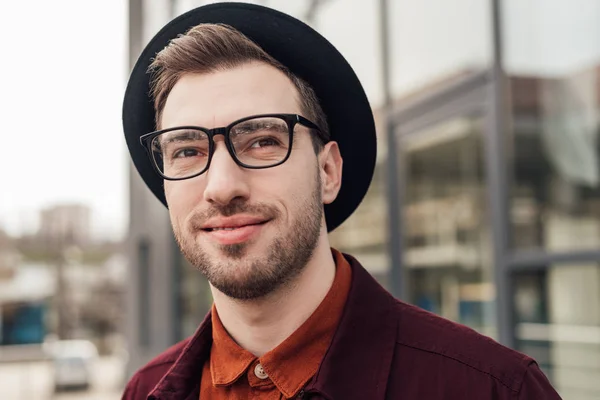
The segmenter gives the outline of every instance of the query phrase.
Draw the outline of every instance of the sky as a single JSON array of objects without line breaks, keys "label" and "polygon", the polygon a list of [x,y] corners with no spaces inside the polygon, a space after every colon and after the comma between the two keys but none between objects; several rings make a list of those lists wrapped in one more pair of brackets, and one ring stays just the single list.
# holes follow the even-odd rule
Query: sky
[{"label": "sky", "polygon": [[[98,237],[124,238],[128,222],[128,156],[121,127],[121,105],[127,78],[127,0],[84,1],[80,0],[0,1],[0,33],[3,45],[0,51],[1,102],[0,159],[0,228],[17,235],[35,232],[39,210],[55,204],[78,202],[88,204],[93,212],[93,234]],[[490,2],[478,0],[394,0],[390,3],[391,87],[393,96],[401,96],[416,90],[431,81],[441,80],[463,69],[480,69],[489,65],[492,55]],[[504,0],[503,4],[505,68],[511,73],[559,76],[598,62],[600,51],[600,36],[600,3],[596,0],[577,0],[577,7],[569,0]],[[377,1],[353,0],[326,0],[320,10],[313,24],[349,61],[363,85],[373,107],[378,107],[382,100],[381,57]],[[264,4],[299,17],[303,12],[307,0],[261,0]],[[202,1],[179,0],[180,13]],[[151,36],[163,26],[149,28]]]},{"label": "sky", "polygon": [[64,202],[82,202],[92,206],[94,233],[98,236],[122,237],[127,223],[126,206],[127,155],[121,128],[120,111],[127,73],[126,60],[126,0],[87,1],[75,0],[0,1],[0,34],[3,44],[0,59],[0,73],[2,84],[0,169],[3,173],[0,182],[0,226],[13,235],[34,232],[37,226],[38,213],[41,208]]}]

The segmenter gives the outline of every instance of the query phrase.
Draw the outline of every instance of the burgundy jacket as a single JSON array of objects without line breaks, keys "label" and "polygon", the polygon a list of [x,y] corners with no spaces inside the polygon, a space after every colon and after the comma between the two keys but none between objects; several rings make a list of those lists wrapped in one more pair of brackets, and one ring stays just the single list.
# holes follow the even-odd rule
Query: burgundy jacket
[{"label": "burgundy jacket", "polygon": [[[352,267],[352,282],[346,305],[337,331],[317,373],[300,394],[302,399],[353,400],[397,399],[402,400],[556,400],[560,398],[534,360],[527,356],[505,347],[467,327],[452,322],[395,299],[371,277],[369,273],[351,256],[345,255]],[[130,380],[123,395],[123,400],[198,400],[202,368],[210,352],[212,327],[209,313],[193,336],[168,349],[138,371]]]}]

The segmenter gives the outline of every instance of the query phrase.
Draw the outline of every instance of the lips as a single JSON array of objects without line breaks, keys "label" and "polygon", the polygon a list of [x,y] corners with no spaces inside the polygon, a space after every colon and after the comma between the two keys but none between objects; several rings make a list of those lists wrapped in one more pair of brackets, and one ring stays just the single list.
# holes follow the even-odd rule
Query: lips
[{"label": "lips", "polygon": [[266,223],[268,221],[264,221],[259,223],[254,224],[250,224],[238,226],[228,227],[222,227],[206,228],[202,228],[203,230],[208,232],[223,231],[234,231],[234,230],[250,226],[258,225],[262,225]]},{"label": "lips", "polygon": [[244,216],[233,216],[235,217],[219,218],[210,220],[201,227],[201,229],[208,232],[219,231],[231,231],[245,227],[249,226],[265,224],[268,220],[268,219],[256,217]]},{"label": "lips", "polygon": [[201,226],[201,230],[207,239],[219,245],[229,245],[245,243],[258,236],[262,230],[264,225],[268,223],[270,219],[261,218],[246,216],[235,216],[235,217],[211,219],[208,222]]}]

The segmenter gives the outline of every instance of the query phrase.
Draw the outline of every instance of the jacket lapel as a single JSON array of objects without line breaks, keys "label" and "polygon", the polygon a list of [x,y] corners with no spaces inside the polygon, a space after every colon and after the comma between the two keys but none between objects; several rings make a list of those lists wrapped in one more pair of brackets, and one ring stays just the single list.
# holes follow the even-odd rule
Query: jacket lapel
[{"label": "jacket lapel", "polygon": [[153,390],[148,397],[149,400],[197,400],[199,397],[199,388],[202,371],[205,360],[209,357],[212,340],[212,333],[211,312],[209,312],[173,365]]},{"label": "jacket lapel", "polygon": [[352,283],[342,318],[331,345],[315,377],[306,389],[307,392],[320,393],[323,397],[335,400],[340,399],[384,399],[396,342],[398,314],[393,311],[395,299],[383,288],[373,278],[352,256],[344,255],[352,266]]}]

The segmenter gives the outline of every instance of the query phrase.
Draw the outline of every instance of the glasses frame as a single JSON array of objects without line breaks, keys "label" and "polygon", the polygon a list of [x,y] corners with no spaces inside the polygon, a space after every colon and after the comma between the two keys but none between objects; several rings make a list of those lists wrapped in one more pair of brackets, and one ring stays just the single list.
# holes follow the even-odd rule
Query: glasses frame
[{"label": "glasses frame", "polygon": [[[272,168],[282,164],[289,158],[292,150],[294,135],[294,129],[297,124],[304,126],[319,133],[319,137],[323,139],[320,128],[314,123],[299,114],[259,114],[242,118],[235,121],[224,127],[219,127],[210,129],[198,126],[181,126],[173,127],[152,132],[145,134],[140,137],[140,142],[146,151],[156,172],[164,179],[172,181],[187,180],[203,174],[209,169],[215,150],[214,136],[223,134],[226,147],[230,155],[237,165],[249,169],[261,169]],[[245,164],[238,159],[230,139],[230,132],[232,127],[242,122],[258,118],[278,118],[284,120],[287,124],[289,132],[289,145],[287,153],[283,159],[275,164],[266,166],[253,166]],[[209,155],[207,163],[204,169],[199,172],[183,178],[175,178],[169,177],[163,174],[159,167],[152,148],[152,143],[153,139],[161,134],[180,129],[193,129],[202,131],[206,133],[209,139]]]}]

